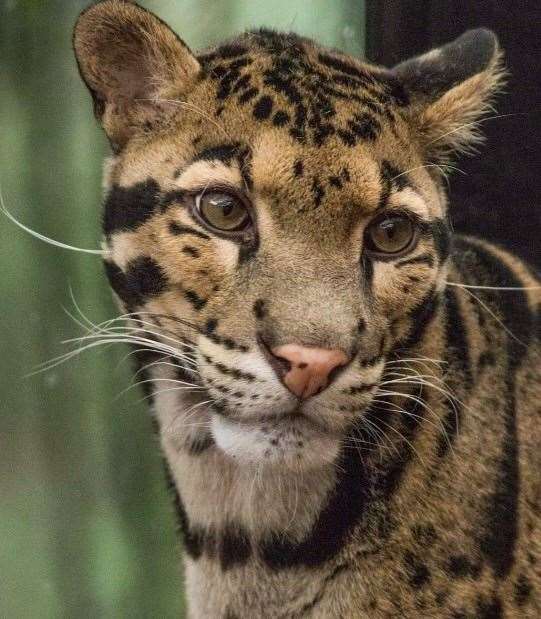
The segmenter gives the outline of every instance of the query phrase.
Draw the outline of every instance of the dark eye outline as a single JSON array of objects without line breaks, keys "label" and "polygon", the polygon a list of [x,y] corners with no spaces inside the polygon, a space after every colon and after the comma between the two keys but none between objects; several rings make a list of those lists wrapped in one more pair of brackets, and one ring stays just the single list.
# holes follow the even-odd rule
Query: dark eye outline
[{"label": "dark eye outline", "polygon": [[[409,212],[398,210],[387,211],[376,216],[365,228],[363,238],[363,248],[372,256],[378,259],[385,261],[393,260],[401,257],[411,252],[416,246],[419,240],[420,228],[420,223],[417,216]],[[412,226],[412,235],[410,240],[405,247],[395,252],[386,252],[379,249],[374,245],[370,235],[370,229],[375,226],[388,219],[396,219],[400,218],[408,220]]]},{"label": "dark eye outline", "polygon": [[[241,242],[252,242],[256,235],[255,228],[255,219],[253,209],[248,199],[241,193],[229,186],[223,185],[212,185],[196,190],[190,191],[190,212],[197,222],[218,237]],[[200,201],[203,196],[210,193],[219,193],[227,195],[240,203],[247,213],[246,225],[240,228],[228,231],[217,228],[208,221],[200,211]]]}]

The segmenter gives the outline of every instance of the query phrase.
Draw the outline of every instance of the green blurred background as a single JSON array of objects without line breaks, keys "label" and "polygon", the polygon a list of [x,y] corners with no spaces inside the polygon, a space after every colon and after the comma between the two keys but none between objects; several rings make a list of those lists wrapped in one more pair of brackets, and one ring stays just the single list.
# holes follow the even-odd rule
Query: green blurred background
[{"label": "green blurred background", "polygon": [[[116,315],[98,257],[54,248],[29,236],[0,215],[0,570],[0,618],[95,617],[183,617],[182,577],[173,511],[166,491],[158,445],[138,388],[118,396],[130,383],[130,364],[122,347],[90,352],[50,371],[28,377],[38,364],[66,351],[60,341],[82,333],[62,309],[74,310],[69,288],[84,313],[96,323]],[[90,98],[80,82],[71,50],[71,32],[78,12],[89,3],[77,0],[0,0],[0,186],[7,207],[20,221],[50,237],[81,247],[98,248],[100,235],[101,163],[108,146],[92,116]],[[141,3],[167,21],[196,50],[246,28],[264,25],[308,35],[357,55],[363,55],[365,3],[361,0],[150,0]]]}]

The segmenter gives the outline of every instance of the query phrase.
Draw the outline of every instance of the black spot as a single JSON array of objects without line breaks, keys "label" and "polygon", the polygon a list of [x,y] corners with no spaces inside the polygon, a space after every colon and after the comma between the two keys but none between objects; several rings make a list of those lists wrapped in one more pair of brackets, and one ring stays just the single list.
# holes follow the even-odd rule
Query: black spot
[{"label": "black spot", "polygon": [[263,120],[268,119],[272,112],[273,102],[270,96],[264,95],[257,102],[254,107],[253,112],[254,117],[258,120]]},{"label": "black spot", "polygon": [[436,540],[437,536],[436,530],[432,524],[417,524],[412,527],[412,533],[414,540],[424,548],[430,547],[434,542]]},{"label": "black spot", "polygon": [[224,530],[221,537],[220,552],[219,551],[221,569],[225,571],[233,567],[242,565],[247,562],[252,553],[251,544],[247,534],[239,525],[229,525]]},{"label": "black spot", "polygon": [[366,330],[367,326],[366,321],[362,318],[358,321],[357,325],[357,329],[358,333],[362,333]]},{"label": "black spot", "polygon": [[106,236],[118,231],[133,231],[150,219],[155,213],[160,203],[160,189],[158,184],[153,178],[126,188],[113,184],[105,200],[103,222],[103,231]]},{"label": "black spot", "polygon": [[257,88],[253,87],[251,88],[250,88],[241,95],[239,97],[239,103],[244,104],[248,102],[256,96],[258,95],[259,91]]},{"label": "black spot", "polygon": [[449,558],[446,568],[446,571],[453,576],[457,578],[464,578],[469,577],[476,578],[479,576],[481,569],[480,565],[471,561],[466,555],[461,554],[459,555],[454,555]]},{"label": "black spot", "polygon": [[206,323],[205,327],[205,331],[207,335],[212,333],[216,330],[218,323],[217,319],[209,319]]},{"label": "black spot", "polygon": [[421,588],[429,582],[431,578],[430,572],[425,563],[411,553],[407,552],[405,556],[405,566],[408,576],[408,580],[411,586],[417,589]]},{"label": "black spot", "polygon": [[205,240],[210,240],[210,236],[196,229],[186,226],[181,225],[174,221],[169,222],[169,229],[170,233],[176,236],[183,235],[183,234],[192,235]]},{"label": "black spot", "polygon": [[266,315],[265,301],[262,299],[258,299],[254,302],[253,309],[254,314],[258,320],[262,320]]},{"label": "black spot", "polygon": [[342,184],[342,180],[337,176],[330,176],[328,180],[330,185],[336,188],[341,189],[343,185]]},{"label": "black spot", "polygon": [[381,130],[381,124],[372,116],[369,114],[365,113],[363,114],[355,114],[353,120],[348,121],[347,125],[353,134],[359,138],[370,141],[374,141]]},{"label": "black spot", "polygon": [[320,206],[325,195],[325,190],[317,177],[313,177],[312,192],[314,196],[314,204],[316,208]]},{"label": "black spot", "polygon": [[503,616],[503,611],[500,599],[495,595],[489,600],[487,600],[481,596],[478,596],[477,605],[477,610],[476,619],[501,619]]},{"label": "black spot", "polygon": [[245,46],[235,43],[228,43],[222,45],[210,53],[199,56],[199,59],[204,65],[217,59],[227,60],[242,56],[248,52],[248,50]]},{"label": "black spot", "polygon": [[303,162],[300,160],[296,160],[293,167],[293,172],[295,177],[299,177],[303,176],[304,171],[303,166]]},{"label": "black spot", "polygon": [[200,297],[195,291],[191,290],[185,290],[184,293],[185,298],[189,301],[196,310],[200,310],[207,304],[208,300]]},{"label": "black spot", "polygon": [[224,163],[228,164],[237,156],[240,146],[238,142],[234,143],[227,143],[208,148],[199,153],[192,161],[193,162],[204,160],[206,161],[217,160],[221,161]]},{"label": "black spot", "polygon": [[[240,77],[234,85],[232,89],[232,93],[235,93],[240,91],[246,89],[250,82],[250,76],[248,75],[242,75],[244,76]],[[223,110],[223,106],[222,108],[218,108]]]},{"label": "black spot", "polygon": [[318,60],[324,65],[340,72],[357,78],[361,80],[364,80],[370,83],[375,83],[374,76],[367,71],[353,65],[348,62],[344,59],[339,58],[320,53],[318,56]]},{"label": "black spot", "polygon": [[527,601],[531,594],[532,590],[532,585],[528,578],[524,574],[520,574],[517,579],[514,589],[514,595],[516,602],[518,606],[523,606]]},{"label": "black spot", "polygon": [[191,246],[185,246],[182,248],[182,252],[192,257],[196,258],[200,257],[200,253],[198,249]]},{"label": "black spot", "polygon": [[284,111],[280,110],[275,113],[273,118],[272,121],[274,125],[280,127],[284,126],[289,122],[290,118],[289,114]]}]

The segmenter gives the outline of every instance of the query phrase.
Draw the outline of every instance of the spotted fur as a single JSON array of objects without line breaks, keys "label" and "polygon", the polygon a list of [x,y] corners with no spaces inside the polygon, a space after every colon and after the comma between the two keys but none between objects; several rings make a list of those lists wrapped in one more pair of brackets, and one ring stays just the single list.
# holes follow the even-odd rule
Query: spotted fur
[{"label": "spotted fur", "polygon": [[[74,46],[80,68],[114,152],[107,165],[104,222],[105,271],[123,309],[133,313],[133,324],[152,341],[174,342],[176,353],[167,357],[154,351],[141,357],[184,542],[185,580],[191,618],[276,617],[431,617],[454,618],[539,617],[541,613],[539,313],[539,281],[528,267],[508,253],[481,240],[454,235],[449,226],[443,166],[478,140],[474,127],[502,81],[500,54],[494,34],[480,29],[390,70],[373,66],[295,35],[262,30],[249,32],[197,56],[157,18],[130,2],[107,0],[87,9],[76,24]],[[344,351],[350,360],[325,390],[303,402],[301,411],[261,348],[261,340],[277,346],[293,342]],[[234,240],[207,228],[194,210],[194,195],[210,186],[228,187],[243,195],[256,225]],[[365,230],[378,214],[405,212],[416,222],[417,241],[403,256],[375,256],[366,249]],[[194,389],[164,388],[164,381],[190,386]]]}]

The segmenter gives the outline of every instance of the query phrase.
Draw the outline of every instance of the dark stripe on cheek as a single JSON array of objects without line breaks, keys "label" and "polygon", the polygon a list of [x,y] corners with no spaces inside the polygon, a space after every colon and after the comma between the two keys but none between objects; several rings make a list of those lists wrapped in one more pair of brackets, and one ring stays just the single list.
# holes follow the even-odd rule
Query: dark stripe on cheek
[{"label": "dark stripe on cheek", "polygon": [[105,261],[106,274],[113,289],[128,308],[133,308],[144,303],[149,298],[160,294],[166,290],[168,286],[167,278],[159,265],[148,256],[142,256],[127,263],[126,271],[124,272],[115,264],[111,262]]},{"label": "dark stripe on cheek", "polygon": [[363,252],[361,259],[362,283],[368,295],[372,293],[372,288],[374,272],[374,267],[372,258],[365,252]]},{"label": "dark stripe on cheek", "polygon": [[191,303],[195,310],[199,311],[207,304],[208,300],[201,297],[193,290],[185,290],[184,293],[185,298]]},{"label": "dark stripe on cheek", "polygon": [[422,236],[433,243],[435,251],[440,263],[444,261],[449,256],[451,245],[451,231],[448,223],[445,219],[437,218],[429,222],[419,222],[418,225]]},{"label": "dark stripe on cheek", "polygon": [[441,296],[434,291],[436,290],[431,290],[429,294],[417,304],[417,305],[409,314],[411,323],[409,335],[396,343],[393,348],[397,349],[401,347],[406,348],[410,348],[419,343],[425,332],[425,331],[432,321],[437,311],[441,301]]},{"label": "dark stripe on cheek", "polygon": [[103,233],[108,236],[115,232],[135,230],[151,218],[157,210],[160,203],[160,189],[158,183],[152,179],[124,188],[114,184],[105,198],[103,221]]}]

